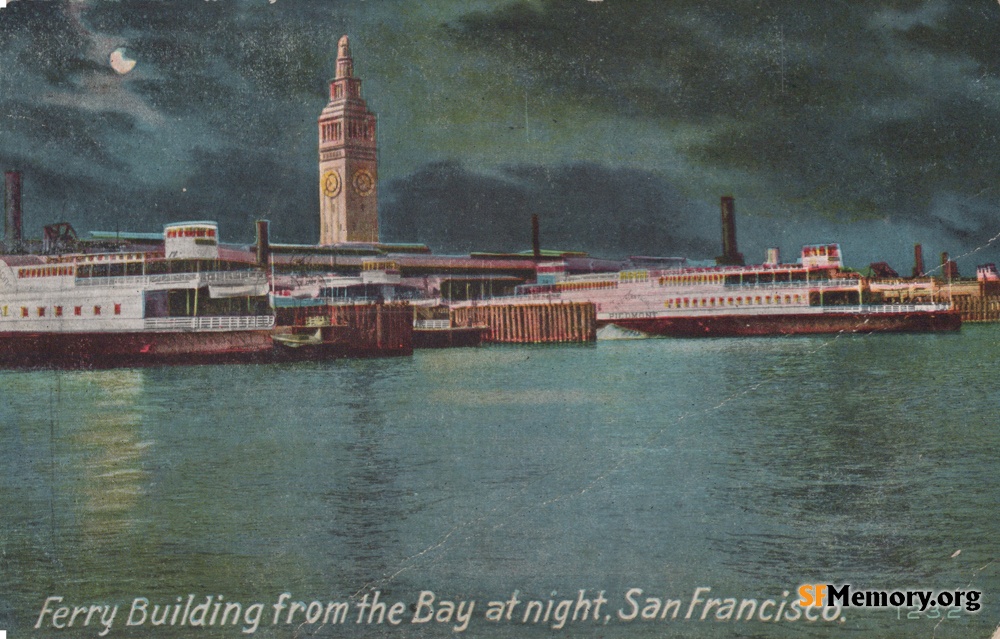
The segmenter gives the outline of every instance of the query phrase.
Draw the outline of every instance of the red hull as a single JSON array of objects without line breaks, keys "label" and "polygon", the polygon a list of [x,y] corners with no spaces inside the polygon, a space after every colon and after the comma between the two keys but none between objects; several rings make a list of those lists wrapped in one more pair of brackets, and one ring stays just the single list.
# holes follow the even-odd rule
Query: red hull
[{"label": "red hull", "polygon": [[959,329],[961,324],[960,314],[952,312],[901,312],[897,313],[829,313],[810,315],[719,315],[698,317],[642,318],[623,319],[611,321],[599,321],[600,325],[614,324],[620,327],[655,335],[685,337],[763,336],[784,335],[845,333],[878,333],[952,331]]},{"label": "red hull", "polygon": [[164,364],[191,364],[260,361],[270,357],[272,346],[270,331],[266,330],[250,331],[92,333],[28,333],[16,332],[0,333],[0,367],[45,367],[49,366],[99,368]]}]

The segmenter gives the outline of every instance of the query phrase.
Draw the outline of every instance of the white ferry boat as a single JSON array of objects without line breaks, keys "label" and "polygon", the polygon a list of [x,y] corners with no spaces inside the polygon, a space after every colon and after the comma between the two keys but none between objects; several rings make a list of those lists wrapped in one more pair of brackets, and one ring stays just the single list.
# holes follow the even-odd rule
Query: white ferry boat
[{"label": "white ferry boat", "polygon": [[270,352],[274,316],[269,306],[267,274],[242,252],[220,249],[217,225],[213,222],[189,222],[166,225],[163,234],[163,248],[137,252],[123,251],[50,255],[0,255],[0,366],[114,366],[153,363],[191,363],[242,360]]},{"label": "white ferry boat", "polygon": [[927,301],[911,304],[888,303],[860,274],[844,270],[839,244],[805,245],[798,263],[781,264],[774,248],[765,264],[745,266],[682,267],[659,270],[636,269],[604,274],[566,275],[564,262],[539,263],[537,283],[520,286],[515,300],[586,301],[595,304],[598,327],[613,326],[647,335],[690,336],[743,336],[851,332],[896,332],[958,330],[961,320],[949,305]]}]

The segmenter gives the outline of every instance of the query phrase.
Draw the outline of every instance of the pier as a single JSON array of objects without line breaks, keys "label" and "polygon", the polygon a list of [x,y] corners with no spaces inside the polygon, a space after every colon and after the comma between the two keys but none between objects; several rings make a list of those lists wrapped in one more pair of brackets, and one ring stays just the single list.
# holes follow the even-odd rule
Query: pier
[{"label": "pier", "polygon": [[[413,308],[407,303],[357,303],[331,304],[277,309],[277,327],[274,334],[276,342],[298,352],[299,356],[309,359],[319,356],[347,356],[362,357],[412,354]],[[287,348],[283,353],[286,357],[291,354]]]},{"label": "pier", "polygon": [[593,303],[515,303],[493,302],[482,304],[450,308],[452,326],[461,327],[481,326],[487,328],[484,342],[523,344],[554,343],[581,343],[596,341],[596,309]]},{"label": "pier", "polygon": [[970,297],[964,296],[955,298],[953,304],[954,309],[960,313],[962,322],[1000,322],[1000,295],[985,295],[980,297]]}]

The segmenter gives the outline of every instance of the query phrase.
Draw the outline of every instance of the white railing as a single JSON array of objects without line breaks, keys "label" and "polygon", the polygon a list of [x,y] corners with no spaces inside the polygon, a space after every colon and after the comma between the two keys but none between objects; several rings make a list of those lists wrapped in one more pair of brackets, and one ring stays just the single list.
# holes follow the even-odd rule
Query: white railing
[{"label": "white railing", "polygon": [[952,307],[948,304],[887,304],[883,305],[871,305],[832,307],[823,307],[823,312],[828,313],[858,313],[873,314],[893,313],[916,312],[941,312],[949,310]]},{"label": "white railing", "polygon": [[274,316],[267,315],[263,316],[215,316],[193,317],[150,318],[144,319],[144,329],[149,330],[190,331],[225,331],[259,329],[269,329],[273,327],[275,320]]},{"label": "white railing", "polygon": [[421,320],[415,320],[414,324],[414,328],[419,329],[426,329],[441,330],[450,328],[450,320],[446,319],[425,319]]},{"label": "white railing", "polygon": [[102,277],[88,277],[76,279],[76,286],[101,286],[106,287],[124,285],[140,288],[163,284],[182,284],[199,286],[211,283],[266,283],[266,275],[259,271],[214,271],[212,272],[164,274],[124,276]]},{"label": "white railing", "polygon": [[833,288],[842,289],[857,290],[860,283],[856,280],[798,280],[795,281],[761,282],[729,283],[725,283],[725,288],[740,289],[800,288],[821,289],[828,289]]}]

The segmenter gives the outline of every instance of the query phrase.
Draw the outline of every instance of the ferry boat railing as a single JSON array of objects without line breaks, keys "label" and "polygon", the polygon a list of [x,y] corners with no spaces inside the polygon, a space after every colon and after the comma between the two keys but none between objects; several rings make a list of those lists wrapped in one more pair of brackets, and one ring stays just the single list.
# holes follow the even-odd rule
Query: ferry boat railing
[{"label": "ferry boat railing", "polygon": [[795,281],[761,282],[729,283],[724,284],[724,288],[729,289],[754,289],[795,288],[828,289],[832,288],[857,290],[860,283],[856,280],[797,280]]},{"label": "ferry boat railing", "polygon": [[446,319],[423,319],[414,321],[414,328],[418,329],[435,330],[450,329],[450,320]]},{"label": "ferry boat railing", "polygon": [[414,299],[402,298],[387,298],[383,296],[355,296],[345,297],[329,296],[298,298],[279,295],[272,295],[273,305],[277,308],[305,308],[329,306],[343,306],[358,305],[391,304],[405,302],[414,303]]},{"label": "ferry boat railing", "polygon": [[266,274],[259,271],[217,271],[213,272],[187,273],[101,277],[76,278],[76,286],[103,286],[128,285],[187,284],[231,283],[266,283]]},{"label": "ferry boat railing", "polygon": [[457,307],[474,306],[487,306],[493,304],[504,304],[524,302],[533,302],[537,301],[554,303],[559,302],[568,302],[557,292],[549,292],[545,293],[517,294],[498,295],[479,299],[455,301],[451,304]]},{"label": "ferry boat railing", "polygon": [[266,315],[264,316],[214,316],[192,317],[148,318],[144,320],[144,326],[146,330],[210,331],[215,330],[221,331],[257,329],[272,329],[275,322],[274,316]]},{"label": "ferry boat railing", "polygon": [[951,308],[951,304],[885,304],[881,305],[868,305],[836,306],[822,307],[824,313],[855,313],[876,314],[910,312],[938,312],[947,311]]},{"label": "ferry boat railing", "polygon": [[[739,291],[746,290],[771,290],[778,289],[782,290],[797,289],[822,290],[857,290],[859,285],[858,280],[801,280],[780,282],[711,283],[706,282],[678,283],[670,283],[660,284],[651,277],[649,281],[637,282],[655,289],[692,290],[702,289]],[[570,291],[551,291],[535,293],[514,293],[506,295],[499,295],[490,299],[543,300],[554,300],[559,299],[562,293],[579,293],[578,289]],[[583,283],[583,281],[574,279],[572,283]],[[601,280],[614,282],[618,284],[618,280]]]}]

